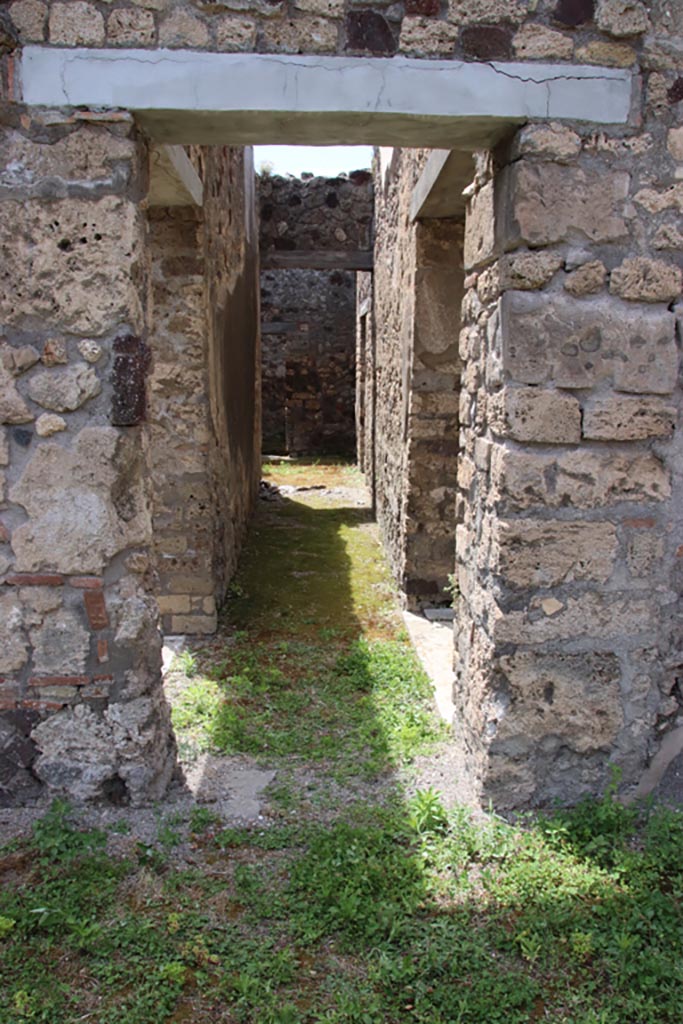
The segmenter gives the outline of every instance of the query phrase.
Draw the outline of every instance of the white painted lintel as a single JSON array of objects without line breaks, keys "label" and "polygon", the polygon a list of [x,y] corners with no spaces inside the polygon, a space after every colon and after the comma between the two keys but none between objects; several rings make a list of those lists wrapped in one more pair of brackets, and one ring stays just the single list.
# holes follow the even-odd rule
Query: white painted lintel
[{"label": "white painted lintel", "polygon": [[266,54],[224,54],[176,50],[119,50],[26,46],[22,54],[19,78],[22,102],[35,106],[76,106],[131,110],[154,140],[167,143],[269,143],[368,144],[473,149],[493,144],[512,126],[530,119],[568,119],[603,124],[624,124],[629,118],[633,77],[627,70],[592,66],[426,60]]}]

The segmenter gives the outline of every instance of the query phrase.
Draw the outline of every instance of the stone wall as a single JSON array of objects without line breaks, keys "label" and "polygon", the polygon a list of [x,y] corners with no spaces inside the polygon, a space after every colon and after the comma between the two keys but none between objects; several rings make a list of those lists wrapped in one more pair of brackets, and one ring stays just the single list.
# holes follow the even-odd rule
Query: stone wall
[{"label": "stone wall", "polygon": [[301,455],[322,453],[348,455],[355,450],[355,272],[292,269],[263,271],[261,277],[263,370],[263,451]]},{"label": "stone wall", "polygon": [[159,685],[160,646],[150,564],[151,518],[144,473],[148,439],[144,426],[149,348],[149,273],[145,218],[139,204],[146,191],[147,152],[128,115],[8,109],[1,127],[0,239],[2,287],[0,291],[0,764],[0,802],[31,800],[45,783],[76,798],[143,799],[162,794],[175,761],[168,716]]},{"label": "stone wall", "polygon": [[625,132],[609,134],[582,126],[536,125],[523,128],[505,149],[481,159],[468,215],[465,254],[468,271],[460,352],[465,369],[460,413],[462,455],[459,468],[459,682],[455,692],[471,762],[481,774],[484,796],[500,806],[516,806],[593,792],[606,782],[610,763],[619,767],[625,784],[635,783],[666,732],[683,722],[681,686],[681,494],[683,475],[679,373],[683,239],[680,234],[681,188],[676,179],[683,161],[671,92],[673,75],[658,72],[650,76],[640,124]]},{"label": "stone wall", "polygon": [[[91,3],[86,0],[14,0],[8,5],[12,28],[22,42],[46,42],[60,46],[169,48],[245,52],[368,55],[390,56],[397,53],[419,57],[467,60],[546,60],[629,67],[642,52],[652,68],[675,57],[675,50],[667,45],[667,35],[683,35],[683,12],[669,0],[517,0],[409,0],[404,4],[377,3],[364,6],[352,0],[228,0],[220,5],[179,0],[149,0],[146,5],[119,0]],[[648,34],[645,49],[639,44],[644,32]]]},{"label": "stone wall", "polygon": [[[371,173],[361,170],[331,178],[304,175],[300,178],[263,175],[259,179],[261,256],[264,268],[260,277],[263,326],[263,432],[265,451],[303,455],[319,453],[351,454],[355,445],[355,272],[343,269],[344,253],[371,252],[373,203]],[[273,258],[294,260],[291,267],[272,266]]]},{"label": "stone wall", "polygon": [[[377,228],[373,297],[374,373],[366,352],[365,395],[376,395],[365,402],[363,451],[367,453],[369,439],[374,446],[374,470],[377,513],[396,577],[409,607],[449,602],[446,588],[454,567],[455,521],[455,494],[458,445],[458,412],[460,369],[458,335],[462,289],[462,225],[448,220],[410,222],[409,207],[414,187],[430,151],[394,151],[389,164],[376,166]],[[367,327],[359,323],[359,339]],[[364,464],[372,461],[364,454]]]},{"label": "stone wall", "polygon": [[[168,633],[207,633],[216,629],[216,609],[224,597],[251,512],[259,474],[258,317],[254,195],[245,188],[252,179],[251,154],[217,147],[193,152],[205,189],[204,207],[181,206],[150,209],[150,239],[152,258],[153,306],[150,442],[153,492],[153,529],[163,630]],[[231,352],[232,370],[227,374],[223,365],[226,348]]]}]

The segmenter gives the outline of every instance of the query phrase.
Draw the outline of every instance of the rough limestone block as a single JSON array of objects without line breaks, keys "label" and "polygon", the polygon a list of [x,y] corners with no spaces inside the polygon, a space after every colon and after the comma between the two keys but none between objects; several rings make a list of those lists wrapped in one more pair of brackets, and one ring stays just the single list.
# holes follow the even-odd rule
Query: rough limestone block
[{"label": "rough limestone block", "polygon": [[597,440],[640,440],[651,437],[667,437],[671,435],[676,424],[677,412],[675,407],[660,399],[644,397],[633,397],[621,395],[612,395],[593,400],[584,408],[583,423],[583,436],[588,439]]},{"label": "rough limestone block", "polygon": [[495,229],[496,223],[494,201],[494,182],[487,183],[473,195],[468,205],[465,233],[464,248],[464,264],[466,269],[472,269],[490,260],[496,253],[496,238]]},{"label": "rough limestone block", "polygon": [[53,676],[64,676],[79,675],[84,672],[89,653],[90,641],[89,633],[74,613],[67,609],[61,609],[47,614],[39,627],[30,631],[30,637],[33,648],[33,670],[36,675]]},{"label": "rough limestone block", "polygon": [[540,163],[523,160],[504,169],[498,184],[499,229],[502,233],[501,242],[505,250],[524,244],[535,246],[552,244],[575,236],[588,238],[593,242],[611,242],[628,238],[628,229],[621,210],[629,190],[629,176],[626,172],[605,170],[591,173],[578,166],[565,166],[553,163]]},{"label": "rough limestone block", "polygon": [[477,24],[494,25],[499,22],[517,24],[523,20],[527,12],[527,5],[519,0],[449,0],[448,9],[448,19],[457,24]]},{"label": "rough limestone block", "polygon": [[667,149],[676,161],[683,162],[683,127],[669,129],[667,136]]},{"label": "rough limestone block", "polygon": [[255,48],[257,32],[257,23],[252,19],[227,15],[215,20],[216,48],[220,51],[230,52],[241,51],[250,51]]},{"label": "rough limestone block", "polygon": [[34,418],[33,414],[17,390],[13,377],[0,362],[0,424],[18,424],[31,422]]},{"label": "rough limestone block", "polygon": [[651,598],[619,593],[598,593],[589,591],[578,596],[560,599],[533,598],[523,610],[507,612],[496,619],[492,629],[492,638],[498,643],[531,644],[589,638],[600,640],[615,640],[622,637],[634,638],[639,635],[649,638],[657,631],[659,610]]},{"label": "rough limestone block", "polygon": [[576,297],[597,293],[601,291],[604,286],[606,277],[606,268],[600,260],[594,260],[585,263],[569,274],[564,283],[565,289]]},{"label": "rough limestone block", "polygon": [[78,363],[63,370],[36,374],[30,379],[28,391],[30,398],[44,408],[57,412],[74,411],[101,392],[101,383],[96,371],[85,363]]},{"label": "rough limestone block", "polygon": [[402,20],[399,44],[399,51],[417,57],[440,55],[446,56],[452,54],[457,38],[458,31],[456,27],[444,21],[437,21],[427,17],[407,16]]},{"label": "rough limestone block", "polygon": [[527,23],[517,32],[513,40],[514,55],[520,60],[571,60],[573,53],[573,42],[571,38],[561,32],[550,29],[542,25]]},{"label": "rough limestone block", "polygon": [[0,183],[6,188],[22,189],[39,196],[42,189],[54,187],[54,182],[59,182],[62,188],[75,183],[87,184],[91,188],[93,181],[111,185],[128,177],[129,169],[120,170],[121,165],[132,160],[135,153],[135,143],[130,139],[122,138],[85,125],[51,144],[35,141],[9,129],[0,132]]},{"label": "rough limestone block", "polygon": [[144,322],[137,283],[138,263],[144,252],[142,241],[144,229],[140,210],[135,204],[119,197],[108,196],[96,202],[68,198],[57,202],[0,203],[0,319],[8,325],[19,327],[32,324],[40,317],[45,324],[76,333],[100,335],[127,321],[139,330]]},{"label": "rough limestone block", "polygon": [[518,131],[513,143],[513,157],[517,158],[521,156],[536,156],[559,163],[573,163],[579,155],[581,150],[581,138],[577,133],[562,123],[556,122],[551,123],[526,125]]},{"label": "rough limestone block", "polygon": [[10,17],[19,34],[19,38],[22,43],[35,43],[44,42],[48,7],[40,0],[16,0],[9,8]]},{"label": "rough limestone block", "polygon": [[617,656],[610,654],[544,654],[520,651],[500,659],[500,666],[509,686],[512,697],[511,706],[499,723],[492,752],[534,753],[540,742],[551,738],[555,746],[564,745],[580,753],[610,748],[623,722],[620,687],[621,672]]},{"label": "rough limestone block", "polygon": [[0,427],[0,466],[7,466],[9,463],[9,445],[7,433],[4,427]]},{"label": "rough limestone block", "polygon": [[334,53],[337,49],[339,29],[337,23],[326,18],[306,16],[291,20],[268,21],[261,26],[261,38],[264,52],[289,53],[303,52],[308,54],[323,53]]},{"label": "rough limestone block", "polygon": [[154,17],[150,11],[125,8],[112,11],[107,23],[107,39],[110,44],[133,47],[138,46],[148,47],[153,46],[155,39],[155,28]]},{"label": "rough limestone block", "polygon": [[537,452],[522,452],[496,445],[492,451],[491,468],[492,499],[503,509],[521,511],[540,507],[590,509],[631,501],[647,503],[669,499],[671,492],[669,474],[663,463],[651,454],[613,455],[584,450],[568,452],[556,455]]},{"label": "rough limestone block", "polygon": [[669,302],[679,297],[683,288],[683,274],[678,267],[664,261],[637,256],[625,259],[619,267],[612,271],[610,282],[610,291],[630,301],[659,302]]},{"label": "rough limestone block", "polygon": [[77,46],[99,46],[104,42],[105,36],[104,20],[101,14],[94,5],[78,0],[72,0],[68,3],[55,3],[51,5],[49,20],[49,33],[50,43],[54,45]]},{"label": "rough limestone block", "polygon": [[9,673],[20,670],[28,662],[28,644],[22,628],[22,610],[18,595],[14,592],[0,594],[0,673]]},{"label": "rough limestone block", "polygon": [[650,188],[646,188],[639,190],[634,197],[635,201],[650,213],[655,214],[671,209],[683,214],[683,182],[678,182],[661,191]]},{"label": "rough limestone block", "polygon": [[67,426],[66,421],[60,416],[53,414],[46,413],[41,415],[36,422],[36,433],[41,437],[48,437],[65,430]]},{"label": "rough limestone block", "polygon": [[579,403],[574,397],[553,390],[537,388],[515,388],[508,386],[490,398],[488,410],[491,428],[495,433],[525,442],[571,444],[578,443],[581,438],[581,411]]},{"label": "rough limestone block", "polygon": [[8,345],[0,345],[0,361],[6,370],[14,376],[19,376],[25,372],[38,362],[40,355],[35,347],[31,345],[26,345],[18,347],[11,347]]},{"label": "rough limestone block", "polygon": [[174,48],[201,48],[209,44],[209,33],[206,23],[199,17],[187,10],[178,7],[168,16],[161,21],[159,29],[159,43],[161,47]]},{"label": "rough limestone block", "polygon": [[628,44],[602,40],[592,40],[584,46],[577,49],[575,55],[577,61],[585,63],[609,67],[626,68],[634,64],[637,59],[637,52]]},{"label": "rough limestone block", "polygon": [[646,6],[638,0],[599,0],[596,15],[596,21],[599,29],[616,37],[626,37],[639,35],[647,31],[649,27],[649,20]]},{"label": "rough limestone block", "polygon": [[638,531],[629,541],[627,549],[627,564],[630,575],[635,578],[647,578],[661,562],[664,551],[663,538],[656,532],[650,529]]},{"label": "rough limestone block", "polygon": [[126,439],[112,427],[87,427],[78,434],[69,448],[50,442],[42,443],[33,455],[19,480],[10,490],[10,499],[26,508],[30,520],[14,530],[12,541],[16,556],[16,569],[21,572],[32,572],[41,569],[74,574],[92,573],[99,574],[112,556],[125,548],[148,542],[150,534],[149,516],[141,485],[140,455],[135,438]]},{"label": "rough limestone block", "polygon": [[513,289],[522,290],[536,290],[540,289],[549,282],[557,270],[563,265],[564,257],[558,253],[543,251],[538,253],[530,252],[524,252],[508,255],[501,258],[498,265],[499,287],[501,291]]},{"label": "rough limestone block", "polygon": [[664,309],[653,309],[648,306],[633,307],[606,295],[587,300],[576,300],[563,294],[545,294],[509,291],[501,299],[503,367],[508,379],[527,384],[553,383],[562,388],[589,388],[606,379],[611,379],[616,389],[629,392],[669,393],[674,389],[678,370],[678,356],[675,338],[675,316]]},{"label": "rough limestone block", "polygon": [[610,523],[598,522],[574,522],[523,520],[505,521],[499,520],[494,529],[494,544],[489,558],[492,569],[508,585],[516,587],[548,587],[564,583],[583,581],[605,582],[613,571],[618,544],[615,527]]}]

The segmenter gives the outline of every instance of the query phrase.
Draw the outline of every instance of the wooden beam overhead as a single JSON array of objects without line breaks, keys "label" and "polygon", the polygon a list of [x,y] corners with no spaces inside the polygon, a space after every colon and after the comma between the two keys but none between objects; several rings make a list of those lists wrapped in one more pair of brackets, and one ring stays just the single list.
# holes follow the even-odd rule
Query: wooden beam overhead
[{"label": "wooden beam overhead", "polygon": [[261,270],[280,269],[307,269],[324,270],[371,271],[373,267],[373,252],[364,250],[289,250],[266,250],[261,252]]}]

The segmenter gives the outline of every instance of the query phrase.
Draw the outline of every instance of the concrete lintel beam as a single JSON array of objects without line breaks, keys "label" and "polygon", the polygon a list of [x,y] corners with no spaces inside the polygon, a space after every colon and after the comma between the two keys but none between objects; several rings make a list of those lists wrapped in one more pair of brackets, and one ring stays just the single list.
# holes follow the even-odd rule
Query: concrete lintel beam
[{"label": "concrete lintel beam", "polygon": [[471,183],[474,171],[471,153],[445,150],[435,150],[431,154],[413,191],[410,214],[412,220],[446,217],[464,219],[467,201],[462,191]]},{"label": "concrete lintel beam", "polygon": [[593,66],[427,60],[260,54],[224,54],[176,50],[117,50],[28,46],[23,49],[19,76],[21,97],[26,104],[120,108],[133,111],[154,140],[169,143],[233,144],[272,143],[366,144],[475,149],[492,145],[513,125],[532,119],[561,119],[622,124],[629,119],[633,76],[626,70]]},{"label": "concrete lintel beam", "polygon": [[154,145],[150,153],[150,175],[149,202],[151,206],[203,206],[203,183],[194,166],[181,145]]}]

